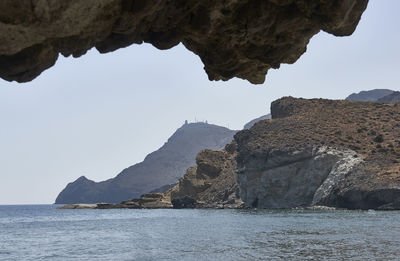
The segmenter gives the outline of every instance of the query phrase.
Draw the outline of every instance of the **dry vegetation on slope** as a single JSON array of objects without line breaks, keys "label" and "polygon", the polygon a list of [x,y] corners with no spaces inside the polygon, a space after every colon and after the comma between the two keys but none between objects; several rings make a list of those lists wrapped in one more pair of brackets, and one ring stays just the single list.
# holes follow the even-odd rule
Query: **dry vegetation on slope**
[{"label": "dry vegetation on slope", "polygon": [[[140,200],[127,201],[125,205],[117,205],[116,207],[140,208],[153,207],[194,207],[229,208],[251,207],[268,208],[285,208],[321,205],[354,209],[400,209],[400,103],[387,104],[375,102],[343,101],[316,99],[309,100],[285,97],[272,103],[271,110],[273,119],[260,121],[251,128],[237,133],[233,142],[220,151],[205,150],[198,154],[196,159],[197,167],[189,168],[184,176],[175,187],[163,194],[145,196]],[[172,205],[164,203],[172,201]]]},{"label": "dry vegetation on slope", "polygon": [[273,156],[275,151],[284,152],[303,151],[307,148],[324,146],[341,151],[349,149],[357,153],[354,157],[360,157],[363,161],[355,170],[347,173],[345,178],[335,185],[335,189],[323,203],[329,205],[353,208],[376,208],[387,202],[400,199],[400,103],[386,104],[382,103],[315,99],[310,100],[287,97],[273,102],[271,108],[273,120],[262,121],[256,124],[249,130],[240,132],[234,137],[238,144],[238,168],[246,167],[255,159],[265,159]]},{"label": "dry vegetation on slope", "polygon": [[[243,150],[247,149],[254,155],[273,148],[283,149],[317,145],[338,148],[349,148],[360,154],[369,163],[379,168],[379,175],[395,172],[397,168],[390,165],[399,163],[400,155],[400,104],[389,104],[374,102],[366,102],[331,100],[315,99],[309,100],[292,98],[288,97],[274,102],[271,106],[273,120],[258,122],[250,131],[256,133],[246,143],[246,147],[240,148]],[[238,134],[238,139],[243,140],[248,134],[244,131]]]}]

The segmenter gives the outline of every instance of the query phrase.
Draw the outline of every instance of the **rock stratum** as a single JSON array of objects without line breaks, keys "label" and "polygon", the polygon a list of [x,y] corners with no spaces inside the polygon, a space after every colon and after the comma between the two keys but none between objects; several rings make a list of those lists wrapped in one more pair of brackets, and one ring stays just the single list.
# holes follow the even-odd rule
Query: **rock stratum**
[{"label": "rock stratum", "polygon": [[309,100],[286,97],[271,103],[272,120],[265,120],[258,122],[248,130],[241,131],[236,134],[233,141],[220,151],[204,150],[197,155],[196,162],[197,166],[188,169],[177,185],[166,192],[128,201],[118,205],[108,205],[107,208],[119,207],[140,208],[148,206],[184,208],[287,208],[328,207],[354,209],[368,209],[387,210],[400,209],[400,103],[389,103],[315,99]]},{"label": "rock stratum", "polygon": [[276,208],[306,207],[316,205],[355,209],[400,209],[400,106],[395,104],[349,101],[338,101],[318,99],[309,100],[287,97],[271,103],[272,120],[259,122],[249,130],[240,132],[234,137],[238,145],[237,168],[238,181],[240,188],[240,196],[247,207]]},{"label": "rock stratum", "polygon": [[164,192],[172,186],[167,184],[175,184],[183,175],[187,168],[194,165],[196,155],[202,150],[207,148],[216,149],[220,149],[232,141],[235,131],[219,126],[200,122],[196,123],[185,124],[174,133],[160,149],[146,156],[143,162],[136,164],[125,169],[115,177],[101,182],[95,182],[82,176],[75,181],[68,184],[64,190],[59,194],[55,202],[57,204],[88,203],[96,203],[100,202],[109,203],[118,203],[124,200],[132,198],[139,197],[143,194],[151,192]]},{"label": "rock stratum", "polygon": [[235,76],[257,84],[264,82],[267,71],[272,68],[279,68],[282,63],[293,64],[305,51],[310,38],[321,30],[337,36],[346,36],[352,34],[368,4],[368,0],[337,0],[333,1],[311,0],[184,0],[72,0],[68,1],[48,0],[2,0],[0,4],[0,77],[9,81],[27,82],[38,76],[41,72],[54,65],[59,55],[78,57],[83,55],[94,46],[101,54],[134,44],[149,43],[159,49],[169,49],[181,43],[188,49],[200,57],[210,80],[229,80]]},{"label": "rock stratum", "polygon": [[[242,208],[289,208],[322,206],[353,209],[400,209],[400,105],[369,102],[347,101],[338,101],[318,99],[309,100],[287,97],[271,103],[272,120],[262,120],[248,130],[241,131],[236,134],[234,142],[227,146],[233,155],[235,164],[230,169],[231,180],[236,180],[238,188],[236,197],[230,196],[218,206],[243,201]],[[183,186],[185,178],[191,179],[193,184],[201,178],[200,174],[196,177],[187,173],[180,182],[178,188],[183,194],[172,193],[172,202],[189,197],[196,201],[204,201],[204,195],[183,192],[190,186]],[[217,194],[232,195],[231,189],[224,189],[208,193],[208,199]],[[222,166],[233,159],[217,165]],[[199,207],[208,206],[202,202]]]}]

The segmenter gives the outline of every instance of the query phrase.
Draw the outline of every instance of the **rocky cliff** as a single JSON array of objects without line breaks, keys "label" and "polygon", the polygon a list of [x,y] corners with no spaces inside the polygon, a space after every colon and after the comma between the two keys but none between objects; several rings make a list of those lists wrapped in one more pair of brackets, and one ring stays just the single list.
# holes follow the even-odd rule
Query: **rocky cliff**
[{"label": "rocky cliff", "polygon": [[192,123],[184,125],[176,131],[160,149],[146,156],[143,162],[137,164],[125,169],[114,178],[100,182],[95,182],[82,177],[67,185],[65,189],[59,194],[56,200],[56,204],[83,203],[96,203],[100,202],[117,203],[127,199],[138,197],[143,194],[154,190],[158,192],[161,187],[167,184],[174,184],[182,177],[188,167],[195,165],[195,158],[197,153],[206,148],[216,149],[220,149],[233,140],[233,136],[236,132],[223,127],[204,123]]},{"label": "rocky cliff", "polygon": [[[309,100],[286,97],[271,103],[272,120],[260,121],[251,128],[237,133],[233,142],[220,152],[203,152],[198,155],[197,168],[189,169],[176,187],[174,192],[169,194],[174,206],[202,207],[216,205],[220,207],[234,207],[261,208],[288,208],[318,206],[324,206],[355,209],[400,209],[400,108],[397,104],[369,103],[353,101],[338,101],[318,99]],[[206,190],[214,184],[224,184],[216,179],[207,178],[215,175],[222,166],[231,166],[225,169],[226,180],[231,180],[230,186],[221,186],[215,190]],[[230,189],[235,187],[233,181],[237,182],[239,196]],[[203,162],[220,167],[201,167]],[[217,195],[227,195],[224,199],[212,200]]]},{"label": "rocky cliff", "polygon": [[243,208],[243,203],[239,197],[239,189],[235,174],[236,168],[236,149],[235,142],[231,142],[224,149],[219,151],[206,149],[197,154],[196,161],[197,166],[188,168],[185,174],[174,187],[163,193],[151,193],[143,195],[139,198],[124,201],[118,204],[71,204],[60,207],[62,209],[71,209],[92,208],[101,209],[124,208],[134,209],[143,208]]},{"label": "rocky cliff", "polygon": [[232,145],[228,145],[226,149],[220,151],[204,150],[197,155],[196,160],[197,167],[189,168],[183,178],[180,179],[176,187],[170,190],[171,203],[176,208],[194,207],[201,208],[238,208],[242,206],[242,202],[239,197],[239,189],[235,174],[236,166],[236,151],[231,149]]},{"label": "rocky cliff", "polygon": [[197,166],[189,168],[176,186],[164,193],[146,195],[139,199],[129,200],[117,205],[97,206],[97,208],[112,208],[116,207],[135,208],[173,207],[178,208],[290,208],[322,206],[353,209],[372,209],[385,210],[400,209],[400,105],[396,103],[364,102],[355,101],[314,99],[310,100],[286,97],[271,103],[272,120],[262,120],[249,129],[238,132],[233,141],[220,151],[204,150],[197,155],[196,162]]},{"label": "rocky cliff", "polygon": [[79,57],[94,47],[101,53],[109,52],[133,44],[150,43],[160,49],[167,49],[182,43],[185,47],[199,56],[204,64],[204,68],[210,80],[226,80],[236,77],[246,79],[253,83],[262,83],[268,70],[272,68],[279,68],[281,63],[294,63],[305,51],[310,38],[321,30],[339,36],[349,35],[353,33],[369,0],[339,0],[333,1],[311,0],[195,0],[182,1],[178,0],[71,0],[67,1],[49,0],[2,0],[0,4],[0,77],[6,80],[24,82],[32,80],[46,69],[54,65],[59,55]]},{"label": "rocky cliff", "polygon": [[349,208],[376,209],[400,208],[400,107],[395,104],[369,103],[349,101],[337,101],[317,99],[309,100],[287,97],[271,103],[272,121],[261,121],[249,130],[240,132],[234,137],[238,147],[237,166],[238,181],[240,188],[240,196],[247,207],[280,208],[320,205]]}]

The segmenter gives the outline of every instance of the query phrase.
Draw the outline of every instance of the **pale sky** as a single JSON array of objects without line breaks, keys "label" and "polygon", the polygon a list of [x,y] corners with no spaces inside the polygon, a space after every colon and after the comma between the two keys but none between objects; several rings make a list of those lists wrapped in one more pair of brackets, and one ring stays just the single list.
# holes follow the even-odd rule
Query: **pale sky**
[{"label": "pale sky", "polygon": [[289,95],[296,97],[342,99],[352,93],[377,88],[400,90],[400,31],[399,0],[371,0],[355,33],[349,37],[335,37],[322,32],[312,39],[305,54],[294,65],[282,65],[281,69],[270,71],[264,85],[252,85],[246,81],[237,79],[226,82],[209,82],[200,59],[180,45],[167,51],[160,51],[149,45],[135,45],[107,54],[99,55],[95,49],[79,59],[60,57],[56,65],[31,82],[23,84],[10,83],[0,79],[0,204],[52,204],[59,192],[70,182],[83,175],[98,182],[113,177],[126,167],[142,161],[147,154],[159,148],[185,121],[203,120],[234,129],[241,129],[245,123],[268,112],[271,101]]}]

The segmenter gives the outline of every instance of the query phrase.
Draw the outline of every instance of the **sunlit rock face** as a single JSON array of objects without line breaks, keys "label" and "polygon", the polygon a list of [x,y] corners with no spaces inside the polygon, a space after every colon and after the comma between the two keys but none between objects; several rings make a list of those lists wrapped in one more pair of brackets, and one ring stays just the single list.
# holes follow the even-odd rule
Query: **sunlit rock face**
[{"label": "sunlit rock face", "polygon": [[71,0],[67,1],[51,0],[1,0],[0,5],[0,78],[11,81],[26,82],[33,79],[46,69],[54,65],[59,55],[79,57],[95,46],[101,53],[109,52],[133,44],[150,43],[160,49],[168,49],[181,43],[201,58],[210,80],[228,80],[234,77],[242,78],[256,84],[264,82],[267,71],[271,68],[279,68],[281,63],[294,63],[305,51],[310,38],[321,30],[339,36],[349,35],[353,33],[369,0],[182,0]]},{"label": "sunlit rock face", "polygon": [[400,209],[400,108],[399,103],[368,102],[315,99],[298,99],[291,97],[284,97],[271,103],[272,120],[262,120],[249,129],[238,132],[233,139],[237,145],[236,167],[237,180],[240,192],[240,197],[245,207],[268,208],[285,208],[322,206],[353,209],[374,209],[387,210]]}]

